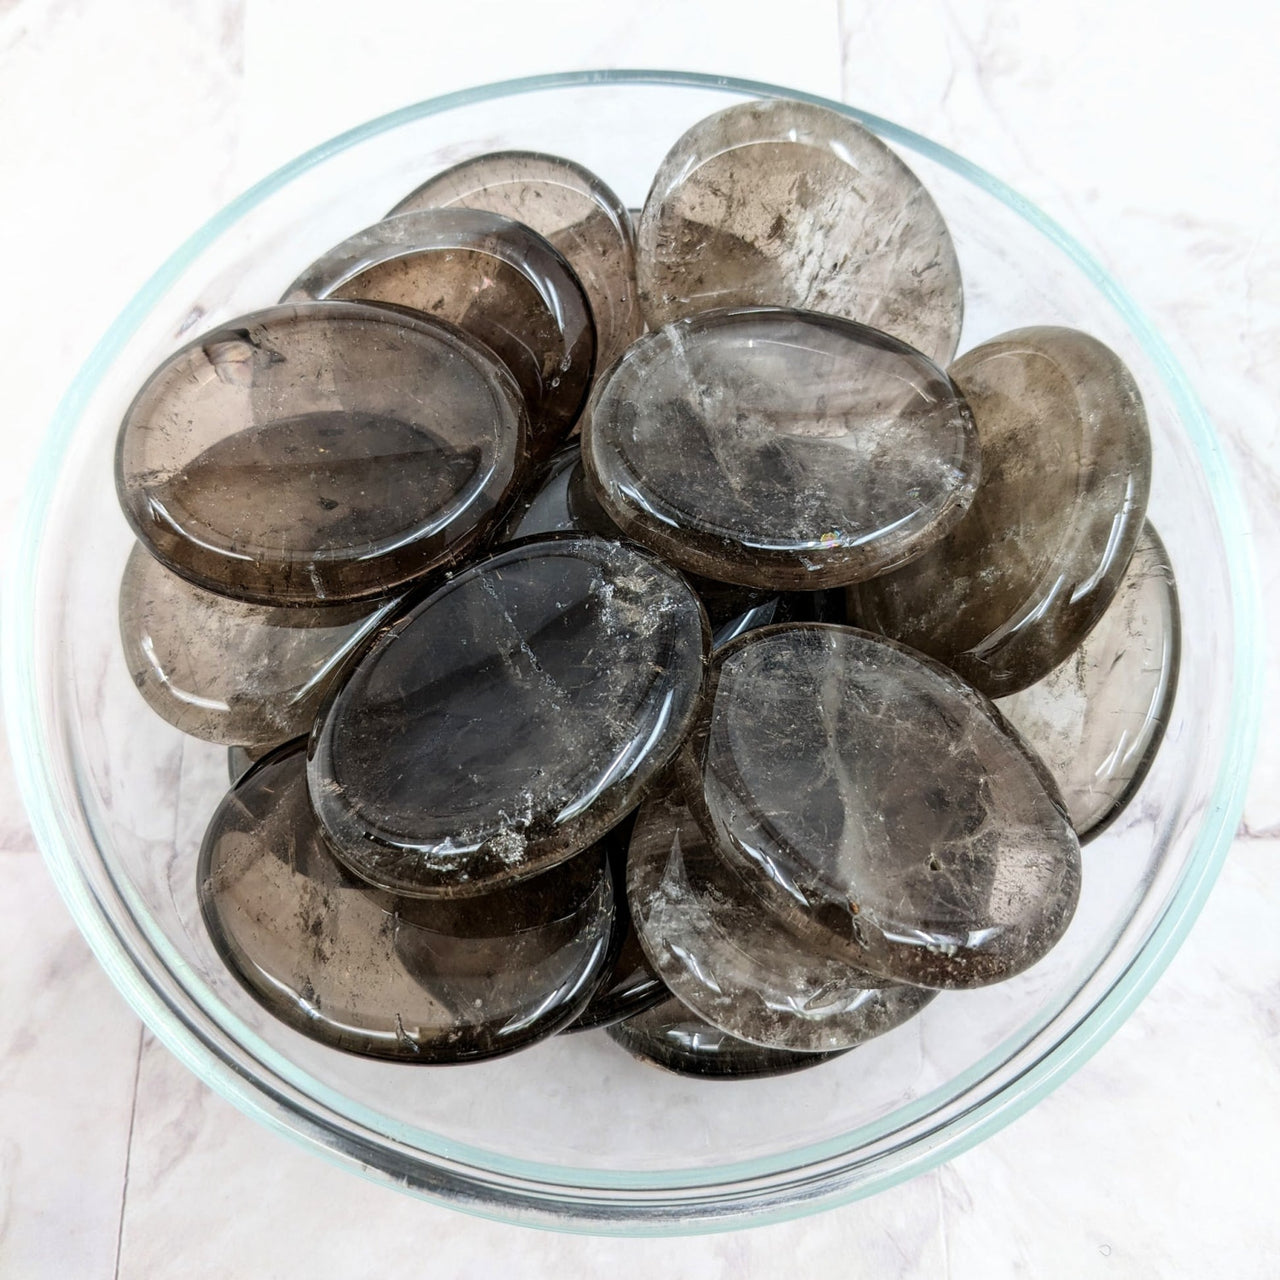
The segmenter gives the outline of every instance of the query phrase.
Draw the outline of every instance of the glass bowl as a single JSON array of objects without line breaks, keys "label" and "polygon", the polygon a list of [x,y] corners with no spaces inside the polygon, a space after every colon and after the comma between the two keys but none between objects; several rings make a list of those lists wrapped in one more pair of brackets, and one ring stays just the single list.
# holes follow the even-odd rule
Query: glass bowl
[{"label": "glass bowl", "polygon": [[745,97],[809,95],[745,81],[660,72],[599,72],[536,77],[450,94],[369,122],[298,158],[231,203],[170,258],[126,308],[71,385],[52,425],[28,495],[6,598],[5,694],[18,771],[36,833],[58,885],[102,965],[156,1035],[211,1087],[257,1118],[357,1172],[458,1207],[518,1222],[619,1233],[700,1230],[782,1218],[878,1191],[954,1155],[1014,1118],[1077,1068],[1137,1005],[1184,937],[1218,871],[1241,809],[1255,731],[1259,649],[1241,509],[1218,443],[1168,349],[1116,284],[1072,239],[1005,186],[953,153],[886,121],[828,102],[885,137],[921,176],[950,222],[968,290],[962,349],[1015,326],[1046,322],[1080,327],[1113,346],[1132,368],[1148,404],[1156,463],[1150,511],[1176,566],[1185,628],[1178,699],[1164,745],[1135,802],[1085,853],[1084,897],[1063,943],[1037,967],[1000,987],[941,996],[916,1020],[815,1071],[772,1080],[729,1083],[683,1079],[640,1065],[599,1032],[558,1038],[508,1058],[458,1069],[380,1063],[328,1050],[271,1019],[223,969],[203,929],[196,904],[195,859],[204,826],[226,784],[224,749],[184,737],[149,711],[133,688],[116,639],[116,592],[132,537],[116,505],[111,459],[118,422],[135,389],[161,358],[197,332],[273,300],[319,252],[376,219],[433,171],[479,152],[516,147],[564,154],[598,172],[632,208],[641,204],[663,153],[693,121]]}]

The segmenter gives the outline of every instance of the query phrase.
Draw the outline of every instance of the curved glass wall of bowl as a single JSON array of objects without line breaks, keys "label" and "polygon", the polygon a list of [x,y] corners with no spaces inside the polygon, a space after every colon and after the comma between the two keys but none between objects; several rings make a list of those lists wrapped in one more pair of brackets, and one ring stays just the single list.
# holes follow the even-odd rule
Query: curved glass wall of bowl
[{"label": "curved glass wall of bowl", "polygon": [[[1166,348],[1110,278],[1065,234],[968,162],[882,121],[870,123],[906,156],[945,214],[966,276],[965,348],[1023,323],[1056,323],[1086,329],[1120,354],[1144,392],[1157,462],[1148,514],[1165,536],[1179,586],[1184,625],[1180,689],[1166,741],[1136,802],[1090,848],[1081,901],[1068,935],[1042,965],[1012,982],[930,1005],[911,1024],[811,1073],[713,1087],[634,1064],[597,1034],[564,1036],[515,1057],[454,1072],[408,1072],[323,1049],[273,1021],[220,965],[200,926],[192,871],[202,832],[227,783],[225,751],[184,738],[146,710],[113,646],[117,585],[132,541],[108,482],[115,427],[145,374],[192,335],[274,298],[325,248],[380,217],[426,171],[496,146],[546,150],[579,160],[635,206],[669,145],[693,122],[732,102],[781,89],[689,77],[586,73],[479,90],[411,108],[340,139],[266,180],[195,235],[132,302],[72,386],[44,446],[6,598],[5,696],[24,794],[54,875],[105,968],[156,1033],[218,1091],[257,1117],[397,1186],[513,1220],[617,1232],[688,1231],[736,1220],[767,1221],[806,1211],[880,1190],[960,1151],[1017,1114],[1072,1071],[1117,1026],[1167,963],[1212,883],[1240,810],[1256,724],[1255,691],[1260,653],[1238,501],[1215,438]],[[564,1080],[608,1063],[612,1089],[567,1092]],[[697,1110],[700,1142],[688,1143],[687,1117]],[[734,1200],[710,1189],[736,1178]],[[620,1109],[646,1122],[618,1127]]]}]

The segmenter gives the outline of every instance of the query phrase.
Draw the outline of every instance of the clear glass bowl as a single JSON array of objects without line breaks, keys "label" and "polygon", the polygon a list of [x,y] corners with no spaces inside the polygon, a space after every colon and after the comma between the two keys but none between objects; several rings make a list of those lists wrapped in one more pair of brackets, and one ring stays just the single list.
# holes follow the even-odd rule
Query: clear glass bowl
[{"label": "clear glass bowl", "polygon": [[154,1033],[210,1086],[255,1117],[358,1172],[461,1208],[521,1222],[621,1233],[695,1230],[782,1218],[875,1192],[949,1158],[1018,1115],[1073,1071],[1108,1037],[1147,991],[1186,933],[1216,876],[1240,811],[1253,747],[1260,648],[1239,503],[1218,443],[1169,351],[1115,282],[1066,234],[1009,189],[957,155],[892,124],[832,102],[895,145],[928,186],[951,224],[968,290],[962,350],[1013,326],[1046,322],[1079,326],[1112,345],[1132,367],[1148,405],[1157,461],[1150,512],[1177,567],[1185,630],[1178,701],[1162,751],[1134,804],[1087,852],[1083,901],[1064,942],[1035,969],[997,988],[941,996],[917,1020],[816,1071],[774,1080],[726,1084],[677,1078],[636,1063],[599,1033],[561,1037],[509,1058],[463,1068],[412,1068],[332,1052],[273,1021],[223,969],[201,925],[195,897],[195,857],[205,823],[226,785],[223,749],[183,737],[150,713],[132,686],[116,638],[116,590],[131,541],[111,483],[115,429],[135,389],[160,358],[199,330],[272,301],[320,251],[374,220],[433,171],[478,152],[517,147],[565,154],[595,170],[634,208],[666,150],[693,121],[744,97],[805,95],[755,83],[668,73],[601,72],[538,77],[448,95],[375,120],[300,157],[234,201],[172,256],[127,307],[71,385],[44,446],[20,528],[6,605],[5,697],[22,789],[53,876],[101,963]]}]

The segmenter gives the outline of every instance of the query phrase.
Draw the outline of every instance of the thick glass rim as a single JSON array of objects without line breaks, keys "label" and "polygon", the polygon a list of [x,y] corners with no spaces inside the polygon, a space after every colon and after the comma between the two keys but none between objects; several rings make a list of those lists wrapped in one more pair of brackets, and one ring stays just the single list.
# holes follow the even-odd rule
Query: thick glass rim
[{"label": "thick glass rim", "polygon": [[[481,1216],[525,1224],[613,1234],[660,1234],[734,1228],[790,1218],[882,1191],[958,1155],[1021,1115],[1076,1070],[1115,1032],[1160,976],[1188,932],[1219,873],[1242,811],[1260,721],[1261,641],[1256,591],[1240,495],[1217,437],[1175,357],[1128,294],[1074,238],[1007,185],[952,151],[880,117],[809,93],[732,77],[653,70],[600,70],[530,76],[445,94],[376,118],[311,149],[252,186],[185,241],[138,291],[90,354],[55,411],[24,497],[12,546],[4,604],[3,693],[16,773],[38,844],[67,906],[103,968],[156,1037],[209,1086],[251,1116],[355,1172]],[[150,979],[141,940],[124,938],[78,867],[76,849],[84,823],[61,802],[55,761],[41,730],[34,627],[40,555],[57,481],[85,405],[106,371],[160,297],[206,248],[267,197],[330,157],[399,126],[458,107],[542,91],[594,85],[671,86],[804,101],[835,110],[966,178],[1031,224],[1070,258],[1126,322],[1161,375],[1202,467],[1226,548],[1236,631],[1226,751],[1191,854],[1158,922],[1130,964],[1078,1023],[997,1092],[914,1139],[909,1155],[859,1180],[857,1148],[927,1114],[928,1097],[859,1130],[777,1155],[701,1171],[643,1172],[567,1168],[505,1158],[442,1138],[418,1149],[323,1101],[324,1087],[257,1073],[192,1021]],[[972,1086],[1006,1060],[998,1048],[966,1074]],[[215,1029],[240,1045],[220,1020]]]}]

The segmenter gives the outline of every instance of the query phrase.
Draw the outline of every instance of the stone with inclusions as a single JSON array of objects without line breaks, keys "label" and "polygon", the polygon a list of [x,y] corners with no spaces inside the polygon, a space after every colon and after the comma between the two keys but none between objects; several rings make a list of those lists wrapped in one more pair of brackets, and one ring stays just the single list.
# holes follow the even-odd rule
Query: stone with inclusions
[{"label": "stone with inclusions", "polygon": [[395,606],[395,600],[311,608],[279,608],[238,601],[206,591],[169,571],[136,544],[126,564],[119,599],[119,622],[124,655],[135,684],[153,710],[182,731],[204,740],[264,750],[309,732],[327,688],[347,656],[363,642]]},{"label": "stone with inclusions", "polygon": [[1170,716],[1177,683],[1180,649],[1180,624],[1176,585],[1169,556],[1150,522],[1140,536],[1129,567],[1110,606],[1077,650],[1047,676],[1019,693],[997,701],[997,707],[1047,765],[1059,785],[1080,839],[1096,837],[1117,817],[1136,792],[1156,755]]},{"label": "stone with inclusions", "polygon": [[963,517],[978,483],[981,466],[974,424],[964,400],[945,373],[918,352],[877,331],[836,317],[770,308],[702,313],[641,338],[598,384],[584,418],[582,451],[587,476],[608,516],[628,535],[684,569],[716,579],[764,588],[814,590],[856,581],[905,563],[942,537]]},{"label": "stone with inclusions", "polygon": [[677,787],[649,797],[639,809],[627,864],[627,899],[644,951],[667,989],[700,1017],[736,1038],[769,1048],[814,1052],[849,1048],[890,1030],[920,1011],[937,993],[917,987],[887,983],[848,961],[815,952],[791,935],[722,859],[684,803]]},{"label": "stone with inclusions", "polygon": [[435,207],[465,207],[498,213],[530,227],[553,245],[573,268],[587,295],[597,330],[597,367],[606,369],[644,328],[636,286],[635,235],[630,215],[610,188],[582,166],[561,157],[531,152],[510,151],[478,155],[434,176],[399,203],[389,216]]},{"label": "stone with inclusions", "polygon": [[486,349],[449,325],[347,301],[274,307],[233,321],[198,338],[165,361],[134,398],[121,427],[116,456],[117,487],[124,511],[139,538],[163,564],[211,591],[265,604],[310,605],[384,594],[468,550],[490,527],[526,472],[526,410],[510,375]]},{"label": "stone with inclusions", "polygon": [[750,633],[719,652],[713,667],[711,702],[681,761],[686,780],[700,776],[699,816],[718,839],[717,847],[769,907],[807,943],[893,981],[940,988],[976,987],[1011,977],[1042,958],[1062,934],[1074,913],[1080,882],[1079,846],[1051,776],[989,702],[946,668],[894,643],[845,626],[783,625]]},{"label": "stone with inclusions", "polygon": [[847,1050],[808,1053],[767,1048],[742,1041],[707,1023],[673,997],[606,1030],[610,1038],[638,1059],[680,1075],[724,1079],[750,1079],[789,1074],[825,1063]]},{"label": "stone with inclusions", "polygon": [[1144,520],[1151,475],[1151,451],[1145,412],[1137,385],[1119,358],[1100,342],[1075,330],[1045,326],[1012,331],[966,353],[949,371],[973,410],[983,457],[982,482],[967,515],[940,541],[907,566],[852,590],[851,610],[861,626],[891,636],[942,661],[992,698],[1012,694],[1041,678],[1066,659],[1106,610],[1125,572]]},{"label": "stone with inclusions", "polygon": [[466,896],[542,871],[592,843],[630,811],[682,743],[699,704],[709,635],[703,608],[680,576],[636,548],[599,539],[571,536],[519,544],[467,569],[385,626],[323,712],[313,738],[309,781],[317,814],[338,855],[361,877],[388,890],[420,896]]},{"label": "stone with inclusions", "polygon": [[891,333],[945,366],[956,351],[964,308],[959,263],[945,222],[929,194],[901,159],[865,128],[829,109],[788,100],[738,104],[698,122],[673,146],[657,172],[638,225],[638,276],[642,306],[650,329],[710,307],[785,306],[839,315]]},{"label": "stone with inclusions", "polygon": [[363,884],[333,858],[311,813],[305,775],[305,743],[300,741],[269,755],[232,789],[214,815],[201,852],[198,886],[201,909],[215,946],[237,978],[271,1013],[300,1032],[335,1048],[382,1058],[423,1063],[464,1062],[511,1052],[559,1030],[584,1007],[608,960],[614,891],[604,855],[592,851],[513,889],[463,901],[437,902],[400,898]]},{"label": "stone with inclusions", "polygon": [[531,424],[529,447],[535,458],[547,457],[575,423],[591,384],[596,358],[596,335],[584,289],[562,256],[542,237],[528,227],[496,213],[470,209],[431,209],[397,215],[351,236],[314,263],[287,289],[284,301],[333,298],[392,304],[449,321],[483,343],[507,366],[526,398]]}]

